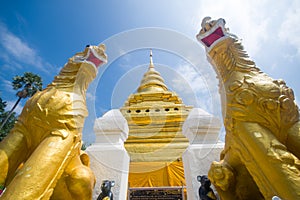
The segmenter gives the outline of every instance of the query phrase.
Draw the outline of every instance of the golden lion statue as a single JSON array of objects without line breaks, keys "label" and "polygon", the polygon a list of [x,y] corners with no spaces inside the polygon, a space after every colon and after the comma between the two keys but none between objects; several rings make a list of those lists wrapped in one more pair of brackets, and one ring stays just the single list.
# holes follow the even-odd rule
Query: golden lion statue
[{"label": "golden lion statue", "polygon": [[89,157],[85,154],[81,154],[82,135],[82,131],[84,120],[87,115],[86,100],[85,94],[89,84],[96,76],[98,67],[106,62],[105,45],[87,46],[83,52],[77,54],[70,59],[55,78],[53,82],[46,87],[43,91],[37,93],[27,101],[19,118],[13,129],[8,135],[0,144],[0,185],[5,186],[6,189],[0,199],[3,200],[31,200],[35,199],[76,200],[92,199],[92,192],[95,181],[95,177],[89,167]]},{"label": "golden lion statue", "polygon": [[274,80],[264,73],[260,71],[244,50],[239,39],[225,28],[225,19],[211,20],[211,17],[205,17],[202,22],[202,28],[196,38],[205,46],[208,57],[216,72],[220,83],[220,91],[224,123],[226,131],[225,146],[221,156],[221,162],[213,162],[208,173],[209,178],[216,188],[219,194],[222,199],[272,199],[273,196],[277,196],[283,199],[300,199],[300,133],[299,112],[294,100],[294,95],[292,89],[288,88],[283,80]]}]

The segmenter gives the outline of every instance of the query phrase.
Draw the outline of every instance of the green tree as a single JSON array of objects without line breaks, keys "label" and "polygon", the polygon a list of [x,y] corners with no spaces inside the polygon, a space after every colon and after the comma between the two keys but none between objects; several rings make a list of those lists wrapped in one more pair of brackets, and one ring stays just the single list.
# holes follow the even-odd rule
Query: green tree
[{"label": "green tree", "polygon": [[40,76],[32,73],[30,72],[26,72],[21,76],[16,75],[18,76],[13,77],[12,85],[14,90],[19,90],[16,94],[18,98],[16,102],[12,108],[9,112],[7,116],[4,120],[1,125],[0,130],[4,127],[5,123],[8,121],[14,110],[22,99],[33,96],[38,90],[42,90],[42,80]]},{"label": "green tree", "polygon": [[[13,127],[17,118],[16,119],[16,114],[14,111],[10,116],[7,121],[3,127],[0,131],[0,140],[1,142],[4,138],[10,131]],[[4,101],[0,98],[0,119],[1,121],[5,120],[9,113],[10,112],[5,111],[5,107],[7,106],[6,102]]]},{"label": "green tree", "polygon": [[0,100],[0,113],[3,113],[5,110],[6,104],[7,106],[6,102],[3,101],[1,97]]}]

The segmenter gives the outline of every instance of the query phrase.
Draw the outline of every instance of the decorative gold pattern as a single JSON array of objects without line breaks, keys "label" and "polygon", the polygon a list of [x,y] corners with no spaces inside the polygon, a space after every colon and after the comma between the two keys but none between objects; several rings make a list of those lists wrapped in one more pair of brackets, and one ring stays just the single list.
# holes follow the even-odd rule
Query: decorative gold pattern
[{"label": "decorative gold pattern", "polygon": [[292,89],[288,88],[283,80],[274,80],[258,69],[254,62],[250,60],[241,43],[235,35],[229,33],[225,26],[225,19],[213,20],[209,17],[205,17],[202,22],[202,28],[196,38],[205,46],[209,59],[217,74],[220,82],[220,91],[223,108],[222,109],[226,134],[225,148],[221,156],[221,161],[212,163],[209,173],[209,177],[217,189],[222,199],[270,199],[276,195],[284,199],[300,199],[300,151],[299,114]]},{"label": "decorative gold pattern", "polygon": [[80,53],[69,59],[68,63],[63,67],[59,74],[49,86],[44,90],[35,94],[32,98],[28,100],[14,128],[9,134],[0,144],[0,185],[6,186],[6,190],[0,200],[48,199],[81,200],[92,198],[92,191],[95,181],[94,175],[88,166],[89,164],[89,159],[88,155],[81,151],[81,132],[83,127],[84,119],[87,115],[85,93],[89,83],[96,77],[97,69],[107,58],[104,52],[105,46],[102,45],[98,46],[90,46],[86,47],[84,52]]}]

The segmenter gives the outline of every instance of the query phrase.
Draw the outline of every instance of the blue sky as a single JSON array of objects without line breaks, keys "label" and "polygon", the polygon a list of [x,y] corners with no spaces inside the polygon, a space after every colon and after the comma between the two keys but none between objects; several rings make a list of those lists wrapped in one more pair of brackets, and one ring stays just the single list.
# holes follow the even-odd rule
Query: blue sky
[{"label": "blue sky", "polygon": [[[90,115],[87,119],[84,134],[84,140],[91,143],[94,138],[92,131],[94,119],[101,116],[107,111],[113,108],[120,108],[130,93],[134,93],[140,82],[149,62],[149,49],[153,49],[154,64],[165,80],[170,89],[178,93],[186,104],[202,108],[216,115],[220,114],[219,98],[217,94],[217,82],[214,72],[206,59],[204,49],[196,40],[195,36],[199,31],[202,18],[208,16],[215,18],[224,18],[231,32],[241,38],[246,49],[250,56],[262,70],[274,78],[283,78],[294,90],[297,102],[300,102],[300,87],[298,78],[300,63],[300,2],[296,0],[252,0],[246,1],[230,0],[226,1],[190,0],[185,1],[175,0],[158,0],[144,1],[140,0],[120,1],[112,0],[108,1],[92,0],[87,1],[79,0],[56,0],[46,1],[30,0],[26,1],[16,0],[2,0],[0,10],[0,97],[7,102],[9,109],[16,99],[15,93],[10,84],[13,76],[22,74],[27,71],[39,74],[43,78],[44,87],[51,82],[60,69],[74,53],[82,51],[86,44],[96,45],[104,42],[107,46],[109,62],[105,67],[101,68],[97,77],[91,86],[87,94]],[[21,110],[26,101],[22,100],[17,112]]]}]

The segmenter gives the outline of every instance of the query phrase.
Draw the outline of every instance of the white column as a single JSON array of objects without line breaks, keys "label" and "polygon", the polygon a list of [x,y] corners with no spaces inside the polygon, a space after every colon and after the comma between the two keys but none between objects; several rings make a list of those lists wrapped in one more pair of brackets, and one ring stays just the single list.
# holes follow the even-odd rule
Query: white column
[{"label": "white column", "polygon": [[185,121],[182,128],[184,135],[188,138],[189,142],[189,146],[183,154],[183,160],[185,177],[187,188],[187,196],[189,200],[199,200],[198,190],[201,184],[197,180],[197,175],[207,175],[210,166],[213,161],[218,161],[222,150],[225,144],[219,141],[219,134],[221,126],[221,123],[219,119],[199,108],[194,108],[190,113],[188,117]]},{"label": "white column", "polygon": [[118,109],[113,109],[108,112],[102,117],[95,120],[94,131],[96,135],[96,139],[95,143],[88,147],[86,151],[90,157],[91,163],[91,167],[96,177],[96,185],[94,190],[93,199],[96,200],[101,191],[101,184],[103,180],[115,180],[115,185],[112,189],[114,199],[119,200],[125,200],[127,196],[128,177],[129,169],[129,165],[130,159],[124,146],[124,141],[127,139],[129,130],[126,120]]}]

